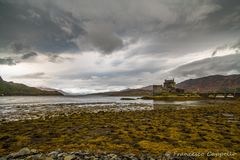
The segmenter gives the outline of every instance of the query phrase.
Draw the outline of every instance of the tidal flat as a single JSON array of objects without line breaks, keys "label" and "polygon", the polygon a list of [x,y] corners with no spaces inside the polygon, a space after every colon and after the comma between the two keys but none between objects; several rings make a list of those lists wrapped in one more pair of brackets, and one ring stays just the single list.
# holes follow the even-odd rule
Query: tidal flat
[{"label": "tidal flat", "polygon": [[[130,154],[139,155],[146,154],[154,156],[159,156],[167,153],[181,156],[183,154],[202,153],[205,155],[192,158],[205,159],[240,159],[240,100],[231,101],[211,102],[192,106],[168,104],[158,104],[154,105],[142,104],[132,104],[126,107],[113,106],[75,107],[67,107],[42,113],[36,118],[31,118],[14,121],[1,121],[0,128],[0,155],[4,156],[17,151],[24,147],[33,148],[43,153],[54,151],[61,149],[65,152],[70,152],[81,151],[91,153],[101,153]],[[230,156],[207,156],[207,153],[234,153]]]}]

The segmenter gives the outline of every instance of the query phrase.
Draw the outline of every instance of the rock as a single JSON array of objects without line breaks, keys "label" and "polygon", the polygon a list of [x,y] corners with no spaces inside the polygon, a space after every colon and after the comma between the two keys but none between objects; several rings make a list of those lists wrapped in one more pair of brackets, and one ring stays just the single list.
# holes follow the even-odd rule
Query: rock
[{"label": "rock", "polygon": [[32,154],[36,154],[39,153],[36,149],[32,149],[30,150]]},{"label": "rock", "polygon": [[64,152],[60,150],[53,151],[47,154],[37,152],[37,150],[31,149],[31,150],[27,148],[24,148],[15,153],[10,154],[9,156],[4,159],[5,158],[0,157],[0,160],[8,160],[6,159],[12,160],[16,159],[37,160],[80,160],[84,159],[89,160],[145,160],[166,159],[173,159],[170,157],[157,157],[147,154],[139,155],[130,154],[126,154],[122,155],[117,153],[91,153],[79,151],[80,152]]},{"label": "rock", "polygon": [[[151,156],[152,155],[144,154],[146,155],[142,155],[140,158],[140,160],[154,160],[156,159]],[[161,157],[161,159],[162,159],[162,158]]]},{"label": "rock", "polygon": [[25,159],[34,160],[45,160],[46,158],[47,157],[43,154],[37,154],[29,156]]},{"label": "rock", "polygon": [[137,100],[134,98],[122,98],[119,100]]},{"label": "rock", "polygon": [[119,157],[115,154],[108,154],[106,157],[107,159],[112,160],[117,160],[118,158]]},{"label": "rock", "polygon": [[72,160],[76,158],[74,155],[68,155],[64,157],[64,160]]},{"label": "rock", "polygon": [[25,156],[27,156],[31,154],[31,150],[29,148],[25,147],[26,148],[23,148],[17,152],[15,153],[11,153],[11,154],[6,157],[8,158],[15,158]]},{"label": "rock", "polygon": [[93,157],[95,156],[91,156],[90,159],[93,160],[99,160],[101,158]]},{"label": "rock", "polygon": [[63,153],[60,149],[56,151],[53,151],[47,154],[49,156],[53,158],[57,158],[59,156],[57,155]]},{"label": "rock", "polygon": [[138,158],[133,154],[126,154],[128,155],[123,155],[121,159],[132,160],[138,160]]},{"label": "rock", "polygon": [[86,158],[84,157],[88,155],[89,154],[82,152],[74,152],[76,153],[71,153],[78,157],[84,159],[82,158]]},{"label": "rock", "polygon": [[63,157],[67,155],[67,153],[60,153],[56,156],[59,157]]}]

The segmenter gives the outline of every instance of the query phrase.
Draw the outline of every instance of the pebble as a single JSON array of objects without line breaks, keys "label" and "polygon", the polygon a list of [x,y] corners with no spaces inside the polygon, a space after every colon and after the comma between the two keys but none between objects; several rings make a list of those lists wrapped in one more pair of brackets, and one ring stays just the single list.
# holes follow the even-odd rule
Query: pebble
[{"label": "pebble", "polygon": [[12,153],[9,155],[8,155],[7,159],[12,158],[16,158],[24,156],[27,156],[31,154],[31,150],[29,148],[25,147],[26,148],[23,148],[17,152],[13,153]]},{"label": "pebble", "polygon": [[64,160],[72,160],[76,158],[74,155],[68,155],[64,157]]},{"label": "pebble", "polygon": [[[133,154],[126,154],[122,155],[111,153],[91,153],[79,151],[80,152],[64,152],[60,150],[53,151],[45,154],[46,153],[41,153],[34,149],[24,148],[23,148],[17,152],[9,154],[8,156],[4,157],[0,157],[0,160],[17,160],[21,159],[32,160],[158,160],[159,158],[146,154],[145,155],[141,155],[140,157]],[[162,157],[159,159],[169,160],[174,159],[173,157]]]}]

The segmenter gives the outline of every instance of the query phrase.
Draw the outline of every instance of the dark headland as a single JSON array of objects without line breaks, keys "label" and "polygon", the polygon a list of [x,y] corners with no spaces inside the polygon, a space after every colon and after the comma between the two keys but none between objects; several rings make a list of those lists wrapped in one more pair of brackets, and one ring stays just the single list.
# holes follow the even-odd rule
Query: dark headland
[{"label": "dark headland", "polygon": [[26,85],[18,83],[4,81],[1,76],[0,78],[0,96],[61,96],[64,94],[59,91],[55,90],[49,91],[33,87],[30,87]]}]

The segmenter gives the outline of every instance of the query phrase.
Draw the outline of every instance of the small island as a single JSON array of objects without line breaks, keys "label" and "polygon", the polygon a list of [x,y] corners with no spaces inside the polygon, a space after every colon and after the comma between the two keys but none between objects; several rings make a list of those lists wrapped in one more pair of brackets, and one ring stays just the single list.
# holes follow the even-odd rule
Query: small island
[{"label": "small island", "polygon": [[223,91],[205,92],[188,91],[187,93],[184,89],[176,87],[176,83],[173,78],[169,80],[165,80],[163,84],[164,85],[153,85],[152,88],[152,95],[148,96],[143,96],[142,99],[149,100],[156,100],[173,101],[177,101],[194,100],[213,99],[215,99],[219,97],[226,99],[227,98],[235,98],[239,97],[239,93],[237,89],[233,90],[225,90]]}]

